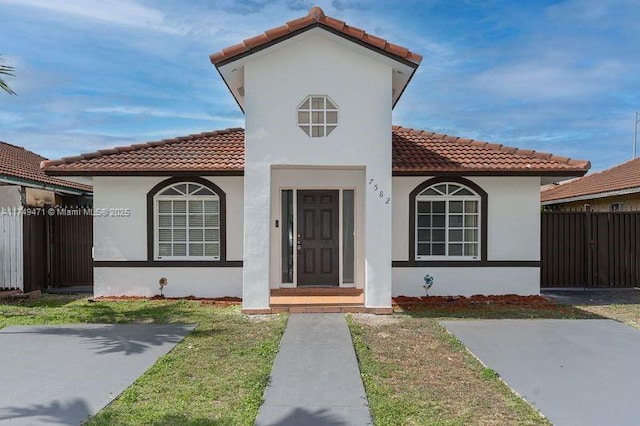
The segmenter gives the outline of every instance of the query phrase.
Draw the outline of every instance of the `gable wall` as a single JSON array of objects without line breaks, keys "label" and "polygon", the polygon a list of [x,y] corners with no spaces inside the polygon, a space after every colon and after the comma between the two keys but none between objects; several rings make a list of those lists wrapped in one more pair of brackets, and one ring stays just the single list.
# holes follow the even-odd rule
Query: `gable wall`
[{"label": "gable wall", "polygon": [[[390,165],[391,141],[391,84],[392,68],[343,46],[337,37],[320,29],[314,29],[282,44],[272,47],[268,55],[260,56],[245,65],[246,127],[246,160],[248,169],[258,163],[308,165],[348,165],[383,164],[387,169]],[[326,138],[310,138],[297,125],[296,107],[309,95],[328,95],[339,107],[339,127]]]}]

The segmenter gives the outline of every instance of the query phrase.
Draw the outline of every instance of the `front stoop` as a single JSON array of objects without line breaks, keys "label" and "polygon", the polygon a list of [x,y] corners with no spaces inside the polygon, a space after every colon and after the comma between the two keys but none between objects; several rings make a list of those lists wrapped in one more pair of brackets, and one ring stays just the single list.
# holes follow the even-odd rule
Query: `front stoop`
[{"label": "front stoop", "polygon": [[262,309],[243,309],[241,313],[250,315],[287,313],[368,313],[386,315],[393,314],[393,308],[369,308],[364,306],[364,295],[362,289],[346,288],[295,288],[291,289],[271,289],[270,308]]},{"label": "front stoop", "polygon": [[309,306],[300,305],[296,306],[284,306],[261,309],[242,309],[241,314],[252,315],[276,314],[283,313],[367,313],[379,315],[389,315],[393,314],[393,308],[368,308],[364,306]]}]

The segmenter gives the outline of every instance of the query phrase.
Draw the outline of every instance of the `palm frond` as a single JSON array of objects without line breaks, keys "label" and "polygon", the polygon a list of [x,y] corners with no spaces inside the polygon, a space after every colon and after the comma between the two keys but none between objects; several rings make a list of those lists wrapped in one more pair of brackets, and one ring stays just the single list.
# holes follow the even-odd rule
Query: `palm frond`
[{"label": "palm frond", "polygon": [[[11,66],[7,65],[0,63],[0,75],[1,75],[15,76],[14,72],[13,74],[14,68]],[[16,94],[8,85],[4,80],[5,79],[0,78],[0,89],[11,95],[16,95]],[[0,61],[2,60],[2,56],[0,54]]]}]

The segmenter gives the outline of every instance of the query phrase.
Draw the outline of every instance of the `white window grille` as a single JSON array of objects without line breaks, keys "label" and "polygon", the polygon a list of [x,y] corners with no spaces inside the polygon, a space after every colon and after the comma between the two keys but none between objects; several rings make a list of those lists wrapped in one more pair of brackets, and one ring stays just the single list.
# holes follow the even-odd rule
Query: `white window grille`
[{"label": "white window grille", "polygon": [[315,137],[326,137],[338,127],[338,109],[336,105],[328,96],[320,95],[315,95],[306,97],[298,107],[297,112],[297,124],[308,136]]},{"label": "white window grille", "polygon": [[185,260],[220,260],[220,201],[218,195],[212,190],[200,184],[188,182],[172,184],[161,191],[154,197],[156,242],[155,247],[156,259]]}]

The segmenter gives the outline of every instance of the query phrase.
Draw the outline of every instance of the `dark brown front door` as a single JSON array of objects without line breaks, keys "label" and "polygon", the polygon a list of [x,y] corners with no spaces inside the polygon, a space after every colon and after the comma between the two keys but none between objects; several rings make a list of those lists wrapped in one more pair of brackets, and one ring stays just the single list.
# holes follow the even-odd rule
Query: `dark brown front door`
[{"label": "dark brown front door", "polygon": [[297,282],[299,286],[312,285],[324,285],[337,286],[339,282],[339,241],[338,237],[339,227],[339,190],[297,190],[298,229],[297,266]]}]

